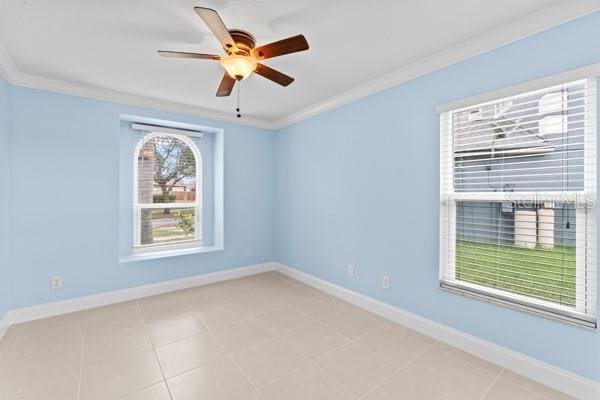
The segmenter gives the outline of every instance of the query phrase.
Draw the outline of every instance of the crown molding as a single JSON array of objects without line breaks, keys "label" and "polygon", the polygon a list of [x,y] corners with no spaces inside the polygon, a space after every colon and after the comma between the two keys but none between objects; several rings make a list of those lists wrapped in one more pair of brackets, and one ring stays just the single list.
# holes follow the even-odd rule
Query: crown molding
[{"label": "crown molding", "polygon": [[275,129],[280,129],[292,125],[301,121],[369,96],[376,93],[412,80],[457,63],[535,34],[594,12],[600,10],[600,0],[569,0],[546,8],[537,12],[525,16],[513,22],[490,30],[476,37],[422,59],[416,62],[327,99],[314,104],[275,121]]},{"label": "crown molding", "polygon": [[94,86],[47,78],[20,72],[2,44],[0,42],[0,73],[6,82],[12,85],[47,91],[122,104],[138,107],[148,108],[160,111],[170,112],[235,124],[256,127],[270,130],[275,128],[272,121],[250,117],[245,117],[241,120],[227,113],[217,111],[191,105],[158,99]]},{"label": "crown molding", "polygon": [[13,85],[129,105],[182,114],[224,122],[273,130],[277,130],[317,115],[409,81],[467,59],[594,12],[600,10],[600,0],[567,0],[523,17],[513,22],[490,30],[478,36],[389,73],[379,78],[369,81],[337,95],[299,110],[277,120],[271,120],[249,117],[245,117],[241,120],[227,113],[190,105],[88,85],[21,73],[0,42],[0,74],[8,84]]}]

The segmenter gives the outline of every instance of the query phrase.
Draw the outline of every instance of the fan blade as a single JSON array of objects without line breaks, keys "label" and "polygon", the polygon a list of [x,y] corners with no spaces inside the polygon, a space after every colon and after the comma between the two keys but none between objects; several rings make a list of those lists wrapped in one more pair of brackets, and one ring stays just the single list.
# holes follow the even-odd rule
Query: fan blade
[{"label": "fan blade", "polygon": [[235,79],[230,77],[227,73],[225,73],[217,91],[216,97],[225,97],[230,95],[232,91],[236,81]]},{"label": "fan blade", "polygon": [[216,60],[220,60],[221,56],[209,54],[193,53],[187,52],[165,51],[158,51],[159,54],[164,57],[180,58],[197,59]]},{"label": "fan blade", "polygon": [[270,80],[283,86],[287,86],[293,82],[294,78],[282,73],[263,64],[258,63],[256,70],[254,72]]},{"label": "fan blade", "polygon": [[297,52],[307,50],[309,49],[309,45],[306,39],[303,35],[298,35],[292,37],[268,44],[253,49],[252,54],[256,59],[261,60],[275,57]]},{"label": "fan blade", "polygon": [[194,7],[194,9],[200,17],[223,46],[228,49],[237,50],[237,47],[228,29],[222,20],[217,12],[213,9],[202,7]]}]

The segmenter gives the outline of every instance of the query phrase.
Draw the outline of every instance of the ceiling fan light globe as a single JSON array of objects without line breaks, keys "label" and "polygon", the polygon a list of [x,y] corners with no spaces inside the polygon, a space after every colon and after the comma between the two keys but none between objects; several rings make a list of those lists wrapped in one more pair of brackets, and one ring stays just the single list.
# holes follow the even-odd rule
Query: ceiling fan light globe
[{"label": "ceiling fan light globe", "polygon": [[239,81],[240,81],[248,77],[257,67],[257,62],[252,58],[247,56],[239,55],[230,55],[225,57],[220,60],[220,64],[226,71],[229,76]]}]

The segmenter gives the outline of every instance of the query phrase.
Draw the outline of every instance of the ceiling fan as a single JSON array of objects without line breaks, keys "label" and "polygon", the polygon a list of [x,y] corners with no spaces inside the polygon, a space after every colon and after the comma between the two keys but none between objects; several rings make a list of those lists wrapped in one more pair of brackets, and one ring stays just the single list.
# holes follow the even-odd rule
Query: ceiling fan
[{"label": "ceiling fan", "polygon": [[222,45],[226,55],[222,56],[209,54],[169,51],[157,51],[161,56],[168,57],[211,60],[219,61],[225,72],[215,95],[219,97],[230,96],[236,81],[240,81],[246,78],[253,72],[283,86],[289,86],[295,79],[259,62],[263,60],[309,49],[307,39],[301,34],[255,48],[255,37],[247,31],[228,29],[216,11],[212,9],[203,7],[194,7],[195,11],[209,28]]}]

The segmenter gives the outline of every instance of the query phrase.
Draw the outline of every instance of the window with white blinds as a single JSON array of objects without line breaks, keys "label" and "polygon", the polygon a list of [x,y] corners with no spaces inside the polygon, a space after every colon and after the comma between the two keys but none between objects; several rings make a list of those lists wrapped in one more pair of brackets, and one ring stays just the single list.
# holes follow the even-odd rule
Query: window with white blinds
[{"label": "window with white blinds", "polygon": [[134,246],[138,252],[143,252],[167,248],[178,248],[188,246],[202,246],[201,201],[201,160],[199,150],[194,142],[186,135],[163,132],[147,132],[141,135],[141,139],[135,149],[134,161]]},{"label": "window with white blinds", "polygon": [[588,326],[596,326],[596,201],[596,79],[585,79],[545,88],[441,113],[441,143],[440,284],[444,288]]}]

